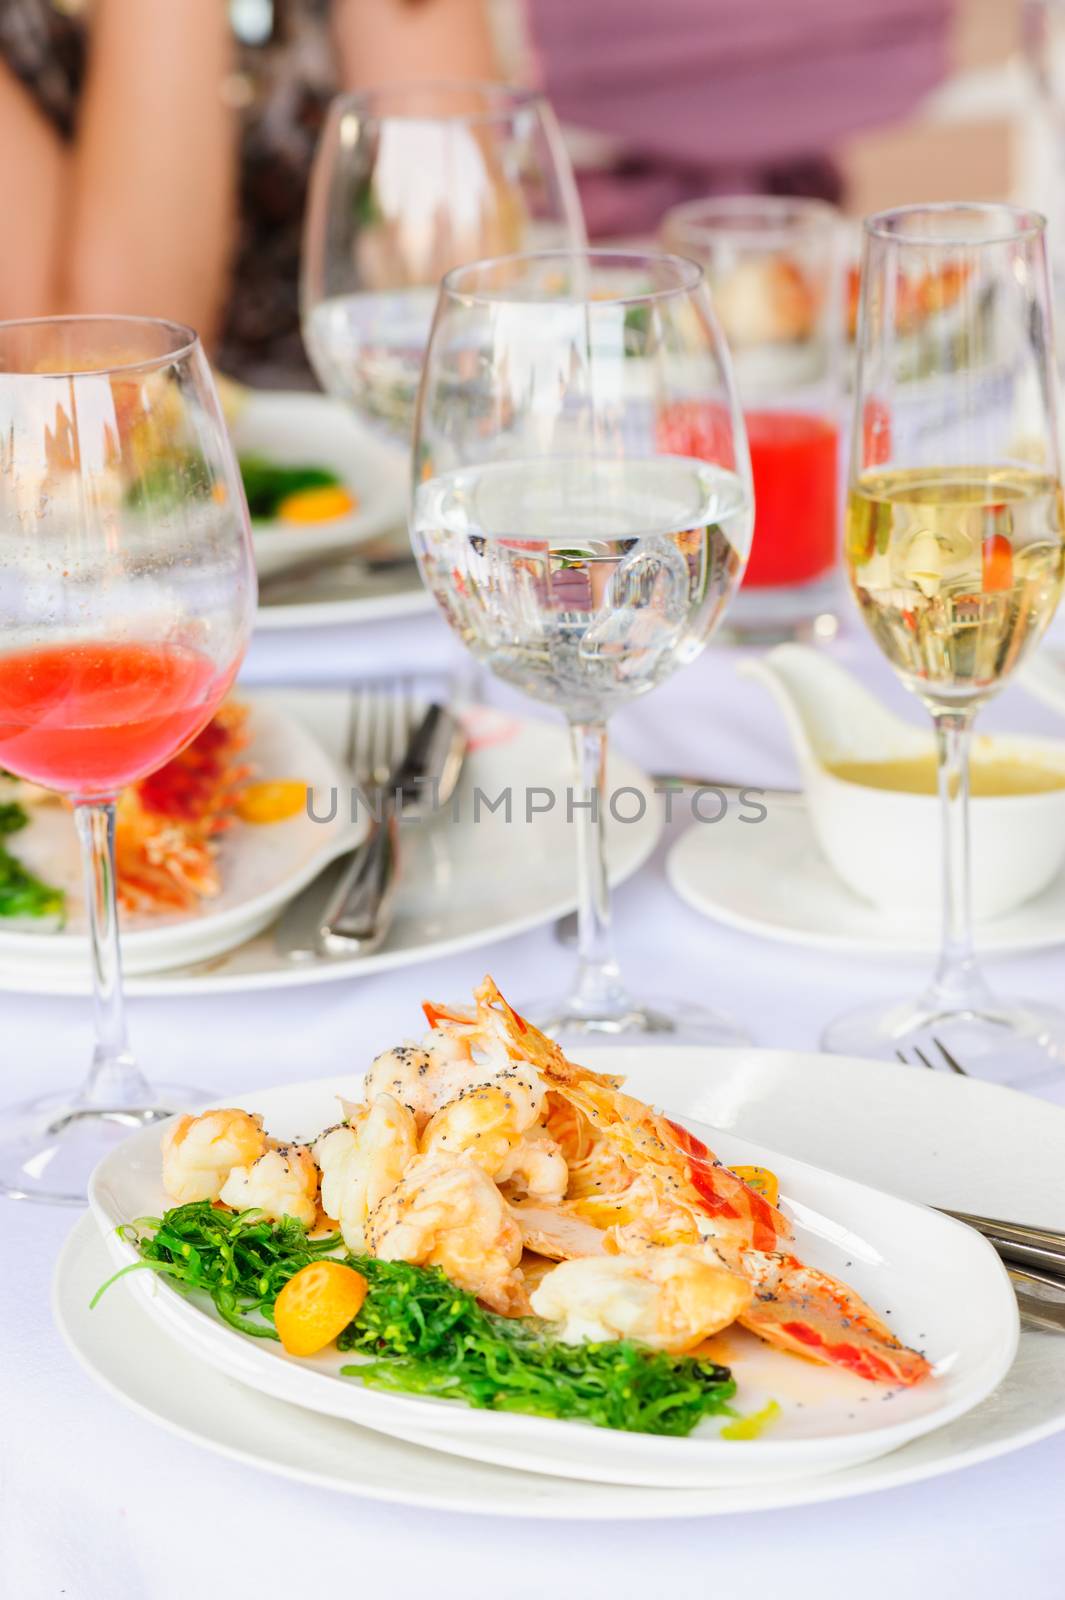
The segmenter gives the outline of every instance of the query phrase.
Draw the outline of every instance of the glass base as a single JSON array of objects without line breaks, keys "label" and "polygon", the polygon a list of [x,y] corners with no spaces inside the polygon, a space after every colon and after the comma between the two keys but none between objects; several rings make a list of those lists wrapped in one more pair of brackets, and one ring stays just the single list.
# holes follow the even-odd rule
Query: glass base
[{"label": "glass base", "polygon": [[942,1050],[946,1050],[966,1075],[1018,1088],[1035,1087],[1065,1072],[1065,1012],[1037,1002],[995,999],[968,1010],[946,1009],[925,997],[916,1001],[867,1004],[838,1018],[827,1027],[822,1038],[823,1049],[843,1055],[898,1060],[920,1067],[925,1064],[916,1053],[919,1049],[934,1069],[953,1071]]},{"label": "glass base", "polygon": [[782,642],[829,643],[837,636],[846,600],[842,576],[834,569],[811,582],[784,586],[742,587],[732,601],[726,617],[716,632],[715,642],[728,645],[759,645],[765,647]]},{"label": "glass base", "polygon": [[517,1007],[519,1013],[566,1048],[617,1043],[627,1045],[699,1045],[715,1047],[743,1047],[752,1044],[751,1038],[727,1017],[703,1007],[672,998],[656,998],[653,1003],[635,999],[623,1010],[604,1015],[592,1015],[573,1007],[565,1001],[532,1002]]},{"label": "glass base", "polygon": [[158,1102],[150,1107],[127,1107],[110,1109],[81,1102],[69,1094],[53,1094],[0,1110],[0,1195],[13,1199],[65,1205],[85,1205],[89,1177],[100,1160],[139,1128],[172,1115],[175,1109],[202,1102],[208,1097],[201,1091],[186,1086],[152,1085]]}]

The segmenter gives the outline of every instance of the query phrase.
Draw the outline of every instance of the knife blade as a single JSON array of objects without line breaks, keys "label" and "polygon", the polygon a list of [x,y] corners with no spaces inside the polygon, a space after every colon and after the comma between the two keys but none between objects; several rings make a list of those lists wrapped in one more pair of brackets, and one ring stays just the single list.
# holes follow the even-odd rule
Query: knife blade
[{"label": "knife blade", "polygon": [[379,947],[390,926],[399,867],[399,821],[425,817],[449,803],[461,773],[468,739],[460,720],[436,701],[427,708],[382,792],[378,809],[381,817],[366,840],[355,850],[329,865],[284,911],[275,930],[275,948],[292,959],[368,954]]}]

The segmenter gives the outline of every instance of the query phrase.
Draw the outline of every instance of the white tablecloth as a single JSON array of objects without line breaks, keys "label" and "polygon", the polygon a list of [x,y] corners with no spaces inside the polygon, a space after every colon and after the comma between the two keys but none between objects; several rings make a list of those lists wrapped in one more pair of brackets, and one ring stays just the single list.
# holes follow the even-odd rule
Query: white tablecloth
[{"label": "white tablecloth", "polygon": [[[1065,1437],[936,1481],[836,1504],[723,1519],[652,1524],[522,1524],[393,1508],[293,1485],[212,1456],[152,1428],[97,1390],[69,1357],[49,1317],[49,1283],[57,1252],[75,1213],[0,1202],[0,1600],[169,1600],[347,1595],[512,1597],[688,1595],[823,1600],[829,1595],[941,1597],[980,1600],[1008,1592],[1038,1600],[1065,1595]],[[235,1099],[253,1087],[360,1066],[407,1027],[424,995],[461,999],[487,966],[512,996],[563,986],[572,958],[544,928],[479,952],[356,982],[242,998],[132,1002],[133,1043],[153,1077],[195,1080]],[[855,999],[916,989],[923,965],[830,956],[739,934],[705,921],[676,900],[665,881],[662,850],[617,896],[617,938],[623,965],[648,989],[716,998],[765,1045],[815,1048],[823,1022]],[[798,781],[780,717],[761,688],[738,679],[729,651],[716,650],[616,719],[616,743],[650,770],[692,770],[767,786]],[[435,616],[390,627],[257,638],[244,673],[247,682],[337,682],[353,675],[454,661],[454,647]],[[4,996],[3,1102],[73,1079],[86,1063],[89,1022],[83,1001]],[[1048,1000],[1062,998],[1062,951],[993,963],[999,984]],[[1014,687],[989,710],[984,726],[1060,732],[1051,716]],[[863,639],[853,634],[834,647],[916,720],[921,716]]]}]

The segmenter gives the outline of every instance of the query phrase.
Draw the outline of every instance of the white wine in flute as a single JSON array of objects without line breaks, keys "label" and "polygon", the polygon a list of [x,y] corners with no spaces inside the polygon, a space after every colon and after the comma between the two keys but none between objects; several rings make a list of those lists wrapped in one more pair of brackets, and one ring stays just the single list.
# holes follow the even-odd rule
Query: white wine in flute
[{"label": "white wine in flute", "polygon": [[530,460],[465,468],[422,483],[416,496],[412,535],[425,579],[463,643],[498,675],[534,697],[564,707],[573,721],[600,721],[615,702],[648,691],[701,650],[742,576],[753,513],[749,492],[736,474],[703,461],[671,456],[643,458]]},{"label": "white wine in flute", "polygon": [[1062,489],[1057,478],[1027,467],[975,468],[959,467],[872,471],[858,478],[848,501],[846,547],[851,582],[864,616],[879,645],[911,689],[933,704],[972,705],[987,697],[1040,637],[1059,603],[1065,565]]}]

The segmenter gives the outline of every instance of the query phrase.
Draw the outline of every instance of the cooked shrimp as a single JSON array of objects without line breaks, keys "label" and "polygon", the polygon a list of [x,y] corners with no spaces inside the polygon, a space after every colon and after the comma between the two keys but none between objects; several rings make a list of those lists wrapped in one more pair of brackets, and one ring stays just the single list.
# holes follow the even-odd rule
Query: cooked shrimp
[{"label": "cooked shrimp", "polygon": [[365,1079],[365,1093],[368,1100],[383,1092],[390,1094],[409,1109],[420,1132],[437,1109],[463,1092],[484,1075],[473,1061],[468,1051],[448,1040],[438,1041],[430,1033],[422,1045],[407,1044],[384,1052],[375,1059]]},{"label": "cooked shrimp", "polygon": [[511,1071],[464,1089],[434,1113],[422,1133],[420,1150],[427,1154],[468,1154],[491,1176],[496,1176],[526,1131],[532,1128],[542,1111],[545,1096],[541,1085],[516,1072]]},{"label": "cooked shrimp", "polygon": [[439,1266],[455,1284],[470,1291],[492,1308],[507,1315],[522,1315],[529,1307],[519,1267],[522,1248],[521,1232],[498,1188],[476,1163],[466,1157],[435,1154],[419,1156],[408,1168],[401,1182],[381,1201],[368,1220],[367,1233],[371,1252],[380,1259]]},{"label": "cooked shrimp", "polygon": [[556,1261],[596,1256],[607,1253],[608,1234],[575,1215],[569,1202],[553,1205],[531,1202],[512,1205],[511,1211],[521,1230],[523,1243],[527,1249]]},{"label": "cooked shrimp", "polygon": [[691,1350],[707,1337],[731,1323],[750,1303],[754,1292],[747,1281],[708,1259],[699,1246],[654,1247],[631,1254],[565,1261],[546,1274],[530,1298],[535,1313],[560,1325],[559,1336],[568,1343],[628,1338],[677,1355]]},{"label": "cooked shrimp", "polygon": [[205,1112],[197,1116],[185,1115],[168,1124],[162,1135],[162,1179],[167,1195],[179,1205],[199,1201],[215,1201],[234,1167],[248,1166],[259,1158],[268,1146],[260,1118],[233,1107]]},{"label": "cooked shrimp", "polygon": [[[913,1385],[932,1371],[924,1355],[905,1346],[849,1286],[806,1264],[788,1250],[791,1229],[783,1214],[726,1167],[700,1140],[644,1103],[622,1092],[616,1080],[569,1062],[560,1047],[515,1013],[488,977],[476,992],[476,1011],[457,1013],[426,1005],[426,1014],[433,1025],[450,1024],[470,1050],[485,1039],[537,1074],[552,1096],[565,1100],[613,1153],[609,1168],[616,1180],[627,1172],[633,1181],[620,1190],[614,1215],[604,1214],[592,1192],[566,1198],[566,1208],[603,1228],[645,1220],[655,1246],[685,1243],[693,1235],[710,1241],[723,1264],[754,1287],[754,1297],[737,1319],[769,1343],[880,1382]],[[567,1130],[571,1144],[581,1126],[579,1120]],[[645,1207],[635,1185],[638,1179],[651,1208]],[[590,1159],[593,1152],[582,1132],[580,1142]],[[562,1126],[553,1110],[550,1123]]]},{"label": "cooked shrimp", "polygon": [[322,1173],[321,1197],[324,1213],[338,1222],[346,1246],[357,1255],[366,1249],[365,1226],[368,1215],[398,1183],[417,1152],[417,1136],[413,1114],[390,1094],[380,1093],[369,1106],[356,1108],[349,1122],[326,1132],[316,1141],[312,1151]]},{"label": "cooked shrimp", "polygon": [[304,1145],[292,1144],[269,1149],[248,1165],[234,1167],[218,1195],[220,1202],[237,1210],[260,1209],[269,1220],[278,1221],[287,1215],[309,1227],[317,1221],[319,1173],[310,1149]]},{"label": "cooked shrimp", "polygon": [[509,1197],[524,1197],[547,1204],[554,1204],[561,1201],[566,1192],[568,1177],[567,1166],[557,1143],[543,1129],[524,1133],[512,1148],[494,1177]]}]

